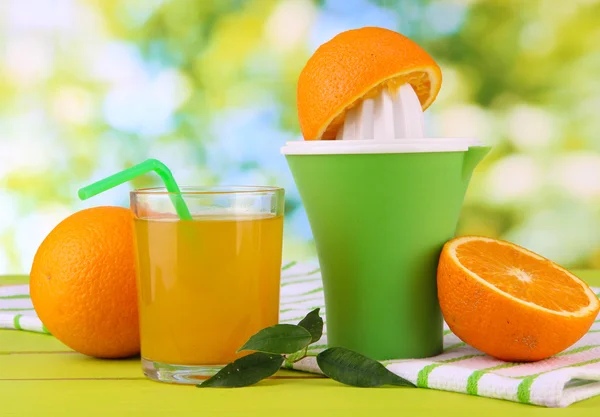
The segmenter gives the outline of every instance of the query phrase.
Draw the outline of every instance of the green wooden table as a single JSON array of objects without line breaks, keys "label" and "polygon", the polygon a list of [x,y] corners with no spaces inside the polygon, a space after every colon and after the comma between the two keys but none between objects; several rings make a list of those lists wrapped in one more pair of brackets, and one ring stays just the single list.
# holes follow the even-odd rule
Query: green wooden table
[{"label": "green wooden table", "polygon": [[[573,405],[566,409],[552,410],[509,402],[433,390],[392,388],[366,389],[347,387],[325,378],[297,372],[281,371],[272,378],[255,386],[241,389],[198,389],[194,387],[163,384],[147,380],[141,372],[138,360],[101,360],[89,358],[72,351],[51,336],[20,331],[4,330],[0,332],[0,416],[79,416],[83,417],[104,416],[164,416],[168,417],[187,416],[306,416],[397,415],[435,416],[450,415],[491,417],[496,415],[525,417],[557,413],[568,416],[598,415],[600,411],[600,396]],[[600,272],[582,271],[577,274],[593,285],[600,286]]]}]

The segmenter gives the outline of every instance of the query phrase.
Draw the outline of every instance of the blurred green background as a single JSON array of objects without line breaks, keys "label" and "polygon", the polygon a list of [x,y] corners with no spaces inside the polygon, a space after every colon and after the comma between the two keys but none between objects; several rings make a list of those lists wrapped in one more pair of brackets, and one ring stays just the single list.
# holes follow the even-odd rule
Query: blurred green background
[{"label": "blurred green background", "polygon": [[[279,148],[284,142],[300,138],[295,107],[295,80],[313,50],[340,31],[369,25],[387,27],[415,39],[441,64],[445,80],[439,98],[425,115],[430,136],[474,136],[495,147],[492,153],[479,167],[468,194],[458,231],[513,240],[570,267],[600,267],[600,0],[70,0],[0,0],[0,243],[0,273],[28,272],[35,250],[49,231],[67,215],[82,208],[101,204],[128,205],[128,189],[126,185],[84,203],[77,201],[77,188],[149,157],[157,157],[170,166],[181,184],[278,184],[288,190],[285,257],[311,257],[314,253],[310,230],[299,197]],[[130,187],[157,185],[157,179],[148,175]]]}]

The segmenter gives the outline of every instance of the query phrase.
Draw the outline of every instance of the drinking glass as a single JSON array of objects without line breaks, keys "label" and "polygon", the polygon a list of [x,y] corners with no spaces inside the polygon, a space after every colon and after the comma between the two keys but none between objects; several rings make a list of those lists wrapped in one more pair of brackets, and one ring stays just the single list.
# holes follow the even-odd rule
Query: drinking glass
[{"label": "drinking glass", "polygon": [[145,375],[157,381],[179,383],[196,383],[215,373],[228,363],[248,353],[237,351],[253,333],[278,322],[284,203],[284,190],[279,187],[182,187],[181,194],[192,215],[192,220],[181,220],[177,215],[172,200],[175,195],[162,188],[142,189],[131,192],[131,207],[134,217],[142,364]]}]

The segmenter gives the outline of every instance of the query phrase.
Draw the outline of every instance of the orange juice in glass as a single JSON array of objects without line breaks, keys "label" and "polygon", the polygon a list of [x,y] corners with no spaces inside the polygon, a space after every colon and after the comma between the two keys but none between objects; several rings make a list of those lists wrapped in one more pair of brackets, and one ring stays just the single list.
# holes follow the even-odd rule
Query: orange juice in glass
[{"label": "orange juice in glass", "polygon": [[131,207],[134,214],[142,359],[144,373],[152,379],[165,382],[198,383],[200,378],[213,374],[226,364],[241,356],[235,352],[256,332],[278,322],[284,198],[283,189],[272,187],[236,187],[198,188],[182,187],[182,194],[194,220],[180,220],[174,212],[171,194],[162,188],[137,190],[131,193]]}]

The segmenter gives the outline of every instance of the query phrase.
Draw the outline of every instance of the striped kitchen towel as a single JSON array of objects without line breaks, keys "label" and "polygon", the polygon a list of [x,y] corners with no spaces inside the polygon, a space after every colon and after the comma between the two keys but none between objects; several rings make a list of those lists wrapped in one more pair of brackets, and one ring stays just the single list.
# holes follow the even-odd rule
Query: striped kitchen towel
[{"label": "striped kitchen towel", "polygon": [[[395,360],[383,362],[388,369],[421,387],[462,393],[548,407],[565,407],[573,403],[600,394],[600,320],[597,320],[587,334],[575,344],[563,352],[549,359],[533,363],[513,363],[497,360],[463,343],[444,325],[444,351],[441,355],[427,359]],[[316,262],[299,263],[289,262],[283,268],[281,290],[281,322],[295,324],[314,308],[321,307],[322,316],[326,316],[320,271]],[[41,332],[47,332],[33,310],[26,285],[0,287],[0,328],[20,329]],[[320,373],[315,358],[318,352],[326,348],[326,324],[323,337],[317,344],[312,346],[307,357],[294,365],[295,369],[309,372]]]},{"label": "striped kitchen towel", "polygon": [[[552,358],[534,363],[510,363],[495,359],[467,345],[459,339],[444,325],[444,351],[441,355],[426,359],[400,360],[384,362],[388,369],[420,387],[463,393],[549,407],[565,407],[575,402],[600,394],[600,320],[597,320],[587,334],[573,346]],[[324,307],[321,276],[317,264],[297,264],[292,262],[286,265],[282,277],[280,322],[293,324],[298,322],[303,316],[316,307],[322,307],[322,315],[327,316]],[[315,357],[326,345],[326,328],[324,336],[310,352],[308,357],[293,365],[297,369],[310,372],[319,372]]]},{"label": "striped kitchen towel", "polygon": [[29,285],[16,285],[2,286],[0,281],[0,329],[12,329],[25,330],[49,334],[38,317],[35,312],[29,296]]}]

